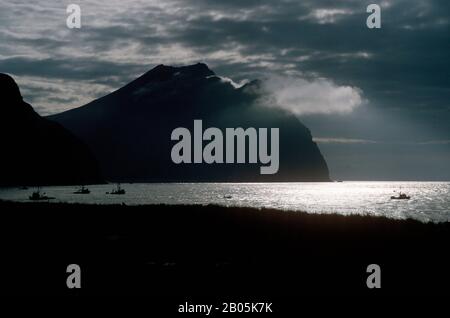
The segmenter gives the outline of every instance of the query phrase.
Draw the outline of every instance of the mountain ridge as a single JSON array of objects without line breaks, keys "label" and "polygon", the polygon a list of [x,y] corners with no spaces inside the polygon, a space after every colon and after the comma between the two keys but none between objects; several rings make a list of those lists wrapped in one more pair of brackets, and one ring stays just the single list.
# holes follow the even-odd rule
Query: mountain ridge
[{"label": "mountain ridge", "polygon": [[[47,117],[61,124],[87,143],[93,150],[99,161],[105,175],[110,181],[158,182],[255,181],[330,181],[328,167],[317,146],[312,140],[311,132],[294,116],[278,110],[256,106],[257,95],[252,88],[256,86],[257,80],[237,88],[229,82],[218,76],[203,63],[179,67],[159,65],[131,82],[109,94],[78,108]],[[262,176],[257,173],[257,164],[222,166],[216,164],[208,165],[176,165],[170,159],[170,149],[173,144],[170,139],[171,132],[178,127],[191,127],[194,119],[202,119],[207,127],[216,127],[220,129],[231,127],[282,128],[280,136],[280,172],[272,176]]]},{"label": "mountain ridge", "polygon": [[99,183],[104,182],[96,160],[87,146],[61,125],[39,116],[34,110],[32,106],[23,100],[19,87],[11,76],[0,73],[0,109],[1,113],[0,122],[0,133],[3,137],[1,143],[2,155],[0,159],[0,186],[39,185],[67,185]]}]

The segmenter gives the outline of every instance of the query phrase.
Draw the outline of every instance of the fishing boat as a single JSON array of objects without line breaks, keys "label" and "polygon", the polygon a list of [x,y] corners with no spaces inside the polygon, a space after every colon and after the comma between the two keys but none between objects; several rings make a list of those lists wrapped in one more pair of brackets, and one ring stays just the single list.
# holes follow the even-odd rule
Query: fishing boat
[{"label": "fishing boat", "polygon": [[75,190],[74,194],[90,194],[90,190],[84,186],[80,186],[82,187],[80,188],[76,191]]},{"label": "fishing boat", "polygon": [[398,196],[391,196],[391,199],[394,200],[409,200],[410,198],[411,197],[405,194],[406,193],[399,192]]},{"label": "fishing boat", "polygon": [[40,189],[40,187],[38,187],[37,190],[32,193],[33,194],[29,196],[29,199],[34,201],[45,200],[50,200],[55,198],[47,196],[45,192],[41,192]]},{"label": "fishing boat", "polygon": [[126,192],[122,187],[121,189],[120,183],[118,183],[115,189],[114,189],[108,194],[117,195],[122,195],[126,193]]}]

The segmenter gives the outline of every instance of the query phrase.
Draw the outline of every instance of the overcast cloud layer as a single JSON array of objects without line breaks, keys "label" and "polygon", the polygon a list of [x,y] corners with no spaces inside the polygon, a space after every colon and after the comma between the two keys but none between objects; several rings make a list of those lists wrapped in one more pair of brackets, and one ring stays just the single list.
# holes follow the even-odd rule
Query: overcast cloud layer
[{"label": "overcast cloud layer", "polygon": [[[0,0],[0,71],[13,75],[21,86],[24,97],[42,114],[49,114],[79,106],[116,89],[158,64],[176,65],[205,62],[218,74],[239,82],[246,79],[269,78],[265,88],[278,94],[271,97],[274,104],[298,114],[319,140],[328,140],[323,149],[327,156],[335,156],[335,151],[326,147],[334,140],[341,146],[347,138],[352,147],[374,147],[372,143],[355,143],[351,140],[367,140],[384,143],[388,138],[424,146],[429,141],[446,141],[450,135],[450,60],[450,2],[445,0],[386,0],[380,1],[272,0],[144,0],[59,1],[29,0]],[[369,3],[379,3],[382,8],[382,29],[370,31],[366,26],[366,8]],[[82,29],[72,31],[66,27],[66,6],[75,2],[82,7]],[[442,160],[450,158],[448,143],[437,143]]]}]

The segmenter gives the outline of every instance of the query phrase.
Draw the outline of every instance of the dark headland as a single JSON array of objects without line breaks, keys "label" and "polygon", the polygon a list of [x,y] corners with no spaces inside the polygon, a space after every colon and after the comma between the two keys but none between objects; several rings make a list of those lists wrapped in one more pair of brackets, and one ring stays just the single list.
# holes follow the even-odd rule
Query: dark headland
[{"label": "dark headland", "polygon": [[3,224],[8,224],[8,233],[15,243],[10,260],[18,273],[14,278],[20,288],[21,277],[20,264],[26,269],[30,260],[40,259],[44,277],[37,277],[36,286],[41,286],[39,278],[46,287],[65,291],[65,265],[73,263],[80,264],[85,271],[84,292],[101,293],[136,293],[140,291],[160,297],[171,295],[173,301],[177,295],[295,295],[305,292],[316,292],[357,290],[366,291],[367,266],[374,263],[382,266],[382,290],[396,293],[401,291],[411,293],[436,292],[435,288],[449,283],[447,272],[449,267],[448,250],[450,223],[427,224],[412,220],[395,220],[382,217],[362,216],[323,215],[250,208],[231,208],[216,206],[179,206],[157,205],[140,206],[63,204],[55,203],[17,203],[0,201]]},{"label": "dark headland", "polygon": [[[84,106],[45,118],[40,116],[23,99],[18,86],[10,75],[0,74],[0,133],[4,137],[0,145],[3,154],[0,160],[1,186],[50,185],[74,185],[102,183],[104,179],[114,182],[215,182],[330,181],[327,164],[309,130],[293,115],[278,109],[257,105],[262,93],[258,80],[237,88],[213,72],[204,64],[200,64],[178,67],[159,65],[132,82],[117,90]],[[194,120],[203,120],[205,127],[215,127],[223,130],[227,128],[280,129],[279,152],[277,151],[277,174],[260,174],[261,163],[233,164],[175,164],[171,157],[171,150],[175,142],[171,142],[171,133],[178,127],[192,128]],[[249,159],[249,149],[244,156]]]},{"label": "dark headland", "polygon": [[[78,108],[47,117],[51,120],[59,123],[89,145],[99,162],[105,177],[108,181],[129,182],[233,182],[330,181],[327,164],[307,127],[302,124],[297,117],[274,107],[263,107],[257,103],[263,95],[260,82],[254,81],[237,88],[213,72],[206,64],[199,63],[194,65],[175,67],[160,65],[119,89],[107,95]],[[227,128],[280,128],[279,171],[275,174],[259,174],[260,164],[175,164],[171,158],[171,150],[175,142],[171,142],[171,134],[177,127],[184,127],[192,131],[194,120],[202,120],[205,128],[216,127],[223,131]]]},{"label": "dark headland", "polygon": [[1,137],[0,148],[0,186],[51,185],[87,184],[104,182],[100,170],[98,163],[88,146],[73,134],[59,124],[46,119],[35,112],[31,105],[24,101],[18,86],[10,75],[0,73],[0,133]]}]

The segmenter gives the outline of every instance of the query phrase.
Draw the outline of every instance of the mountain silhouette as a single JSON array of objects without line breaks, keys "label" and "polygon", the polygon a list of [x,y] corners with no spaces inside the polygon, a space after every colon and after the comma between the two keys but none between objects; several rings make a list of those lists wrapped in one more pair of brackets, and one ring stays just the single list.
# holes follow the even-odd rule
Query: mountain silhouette
[{"label": "mountain silhouette", "polygon": [[99,183],[103,182],[98,164],[88,146],[59,124],[46,119],[39,116],[28,103],[23,101],[19,88],[13,78],[8,75],[0,73],[0,132],[2,137],[0,163],[0,186],[27,185],[59,185]]},{"label": "mountain silhouette", "polygon": [[[81,107],[48,117],[61,124],[89,145],[99,161],[105,177],[111,181],[156,182],[189,181],[196,182],[215,181],[330,181],[327,165],[317,146],[313,141],[309,130],[294,116],[276,109],[266,108],[257,105],[259,84],[256,80],[241,87],[236,87],[230,81],[215,75],[205,64],[200,63],[192,66],[175,67],[160,65],[118,90]],[[171,159],[171,150],[175,142],[171,140],[171,132],[178,127],[185,127],[193,131],[193,123],[194,119],[202,119],[204,130],[208,127],[227,128],[280,128],[280,164],[278,174],[264,175],[259,174],[260,164],[174,164]]]}]

